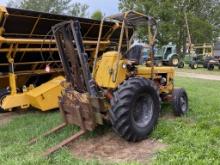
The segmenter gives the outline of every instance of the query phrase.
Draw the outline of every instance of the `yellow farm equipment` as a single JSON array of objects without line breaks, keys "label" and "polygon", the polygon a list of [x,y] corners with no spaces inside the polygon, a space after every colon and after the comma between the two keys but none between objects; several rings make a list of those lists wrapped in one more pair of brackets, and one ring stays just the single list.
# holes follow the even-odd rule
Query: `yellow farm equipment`
[{"label": "yellow farm equipment", "polygon": [[[100,21],[83,18],[79,18],[67,16],[51,14],[39,12],[3,7],[5,6],[0,6],[0,110],[11,110],[16,107],[25,108],[33,106],[43,111],[52,109],[59,106],[55,99],[44,104],[43,102],[49,99],[56,98],[60,95],[61,88],[60,83],[65,78],[57,77],[63,74],[63,67],[62,67],[56,44],[51,31],[51,27],[58,23],[67,20],[79,20],[83,37],[83,44],[85,45],[85,49],[90,59],[94,56],[97,44]],[[100,51],[104,51],[108,47],[110,43],[118,40],[119,29],[114,23],[108,22],[103,23],[104,32],[100,40]]]},{"label": "yellow farm equipment", "polygon": [[60,76],[59,76],[35,88],[28,87],[31,89],[27,89],[27,90],[20,93],[6,95],[8,96],[3,99],[2,97],[1,107],[4,109],[9,110],[18,107],[25,109],[30,107],[31,106],[40,110],[45,111],[59,107],[58,106],[58,97],[59,95],[60,97],[62,88],[61,87],[61,82],[65,80],[64,77]]},{"label": "yellow farm equipment", "polygon": [[[69,124],[74,124],[80,127],[81,131],[68,138],[45,152],[44,155],[48,155],[54,152],[63,146],[76,139],[88,131],[93,131],[97,126],[106,123],[103,121],[110,121],[113,129],[117,134],[126,140],[136,142],[145,139],[153,130],[157,123],[161,109],[161,102],[170,102],[173,106],[174,115],[180,116],[186,114],[188,110],[188,98],[186,92],[183,88],[174,88],[174,67],[162,67],[154,66],[154,47],[157,31],[157,26],[156,22],[153,18],[133,11],[123,13],[117,14],[103,19],[100,25],[96,49],[95,53],[92,59],[87,55],[83,39],[82,28],[79,21],[75,21],[71,20],[60,23],[52,27],[61,59],[66,79],[63,85],[63,89],[62,94],[59,98],[59,104],[61,113],[64,119],[64,123],[53,129],[45,133],[44,137],[59,130]],[[108,49],[101,51],[101,36],[106,35],[103,26],[105,21],[109,21],[114,22],[116,26],[120,29],[117,42],[109,45]],[[140,45],[132,45],[133,37],[137,28],[145,28],[151,50],[148,58],[143,61],[143,51],[144,47]],[[35,142],[38,139],[33,139],[31,143]]]}]

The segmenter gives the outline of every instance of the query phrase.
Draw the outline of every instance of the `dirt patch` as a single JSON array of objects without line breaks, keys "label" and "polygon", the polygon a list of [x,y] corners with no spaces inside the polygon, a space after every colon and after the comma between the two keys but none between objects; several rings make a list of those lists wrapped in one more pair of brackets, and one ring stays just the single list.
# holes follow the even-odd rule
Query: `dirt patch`
[{"label": "dirt patch", "polygon": [[23,112],[6,112],[4,113],[0,113],[0,126],[8,123],[15,117],[19,116],[20,115],[25,113]]},{"label": "dirt patch", "polygon": [[178,72],[180,71],[176,72],[176,75],[181,77],[185,77],[196,78],[210,80],[215,80],[220,81],[220,76],[216,75],[204,74],[197,73],[183,72]]},{"label": "dirt patch", "polygon": [[121,138],[119,136],[112,132],[108,132],[103,135],[99,135],[98,137],[85,140],[78,141],[74,143],[70,146],[72,152],[75,157],[88,160],[95,159],[105,163],[106,165],[106,162],[112,163],[131,162],[135,162],[144,163],[149,162],[155,153],[160,150],[165,149],[166,145],[155,140],[151,139],[144,140],[136,143],[128,142]]},{"label": "dirt patch", "polygon": [[177,118],[172,112],[168,112],[163,114],[160,116],[160,119],[167,120],[175,120]]}]

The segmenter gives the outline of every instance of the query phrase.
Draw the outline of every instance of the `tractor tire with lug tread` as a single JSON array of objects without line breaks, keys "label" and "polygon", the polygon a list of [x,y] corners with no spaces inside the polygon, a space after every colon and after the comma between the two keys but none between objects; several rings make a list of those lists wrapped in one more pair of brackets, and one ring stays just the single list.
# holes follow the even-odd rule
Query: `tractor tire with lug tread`
[{"label": "tractor tire with lug tread", "polygon": [[197,69],[198,67],[198,66],[197,62],[193,61],[190,66],[192,70],[193,69]]},{"label": "tractor tire with lug tread", "polygon": [[[6,89],[0,89],[0,106],[2,103],[2,101],[6,95],[7,96],[10,92]],[[5,110],[0,107],[0,113],[6,112],[5,111]]]},{"label": "tractor tire with lug tread", "polygon": [[181,88],[176,88],[178,89],[174,89],[173,94],[173,98],[172,103],[173,111],[175,116],[180,116],[185,115],[188,111],[188,97],[186,92],[185,89]]},{"label": "tractor tire with lug tread", "polygon": [[213,59],[213,57],[206,57],[203,63],[203,66],[204,68],[208,68],[208,65],[209,61]]},{"label": "tractor tire with lug tread", "polygon": [[171,57],[169,63],[171,66],[177,67],[180,61],[177,55],[175,55]]},{"label": "tractor tire with lug tread", "polygon": [[118,88],[113,94],[113,98],[111,100],[111,104],[112,108],[110,111],[110,117],[113,129],[117,133],[121,136],[128,141],[133,141],[133,142],[142,140],[146,138],[152,131],[156,125],[157,121],[159,117],[160,107],[160,102],[159,91],[154,82],[148,79],[141,77],[132,77],[125,81]]},{"label": "tractor tire with lug tread", "polygon": [[185,65],[183,61],[180,61],[178,65],[178,68],[184,68],[184,64]]},{"label": "tractor tire with lug tread", "polygon": [[208,70],[210,71],[214,70],[214,64],[210,64],[210,62],[207,67]]}]

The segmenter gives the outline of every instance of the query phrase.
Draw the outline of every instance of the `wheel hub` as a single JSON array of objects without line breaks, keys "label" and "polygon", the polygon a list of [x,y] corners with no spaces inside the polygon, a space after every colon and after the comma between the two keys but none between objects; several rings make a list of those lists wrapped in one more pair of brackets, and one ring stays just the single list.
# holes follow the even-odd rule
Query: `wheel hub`
[{"label": "wheel hub", "polygon": [[145,95],[143,96],[142,96],[137,99],[135,108],[133,110],[133,118],[136,125],[140,127],[146,127],[149,123],[152,118],[153,114],[153,108],[154,106],[153,101],[151,97],[152,96],[147,95],[147,96]]},{"label": "wheel hub", "polygon": [[176,58],[175,57],[172,61],[173,65],[177,65],[179,62],[180,61]]},{"label": "wheel hub", "polygon": [[186,99],[183,95],[180,99],[180,101],[182,112],[186,112],[187,110],[187,104]]}]

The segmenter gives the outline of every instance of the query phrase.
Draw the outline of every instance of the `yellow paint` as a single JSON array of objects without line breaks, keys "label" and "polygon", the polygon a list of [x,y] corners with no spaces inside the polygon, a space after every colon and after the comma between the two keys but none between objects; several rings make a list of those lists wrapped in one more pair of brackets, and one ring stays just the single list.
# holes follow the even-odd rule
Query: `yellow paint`
[{"label": "yellow paint", "polygon": [[9,83],[11,90],[11,94],[13,95],[17,93],[16,84],[16,75],[13,73],[9,73]]},{"label": "yellow paint", "polygon": [[[138,67],[137,65],[137,75],[142,75],[147,78],[150,78],[151,76],[151,71],[152,67],[147,67],[143,65],[139,65]],[[165,73],[169,74],[173,74],[175,70],[174,69],[173,67],[156,67],[155,65],[154,70],[155,77],[157,74]]]},{"label": "yellow paint", "polygon": [[23,93],[19,94],[9,95],[4,98],[2,102],[1,108],[5,110],[9,110],[13,108],[19,107],[22,108],[26,107],[27,109],[30,105],[30,102],[27,95],[25,94],[27,93]]},{"label": "yellow paint", "polygon": [[[117,71],[116,80],[117,81],[113,82],[113,78],[114,66],[116,62],[118,54],[116,51],[109,51],[111,52],[104,53],[102,57],[97,63],[96,69],[94,73],[94,77],[96,82],[100,87],[109,88],[115,88],[126,79],[127,72],[126,71],[122,66],[125,62],[124,60],[120,60],[119,62],[119,66]],[[175,71],[173,67],[154,67],[153,74],[154,79],[160,78],[160,74],[164,74],[163,73],[167,75],[167,85],[165,86],[161,86],[160,88],[160,92],[167,93],[171,93],[173,89],[174,84],[173,86],[174,73]],[[136,76],[140,76],[149,79],[152,77],[152,67],[148,67],[144,65],[140,65],[136,66],[137,69]]]},{"label": "yellow paint", "polygon": [[[7,38],[0,36],[0,43],[5,43],[10,44],[14,43],[23,44],[43,44],[41,43],[46,44],[55,44],[56,42],[55,40],[45,39],[38,39],[30,38],[32,39],[20,38]],[[97,43],[97,41],[88,40],[84,40],[83,43],[83,44],[88,45],[96,45]],[[104,46],[105,45],[109,45],[110,43],[110,41],[100,41],[100,44]]]},{"label": "yellow paint", "polygon": [[[119,61],[118,70],[116,71],[114,71],[115,65],[117,58],[117,56],[119,56],[118,52],[114,51],[109,51],[111,52],[104,53],[100,61],[98,61],[96,69],[94,76],[96,83],[101,87],[112,88],[116,88],[119,84],[125,80],[126,76],[126,69],[125,69],[122,67],[124,60],[121,60]],[[113,73],[116,72],[117,72],[116,79],[115,83],[114,81],[113,83]]]},{"label": "yellow paint", "polygon": [[[3,22],[4,18],[8,15],[8,13],[5,7],[4,6],[0,6],[0,22]],[[0,27],[0,37],[4,32],[5,31],[4,27]]]},{"label": "yellow paint", "polygon": [[17,107],[23,108],[27,108],[30,106],[34,107],[42,111],[45,111],[50,110],[56,108],[58,108],[58,96],[60,96],[62,88],[60,84],[61,84],[61,82],[65,80],[64,77],[60,76],[59,76],[43,84],[38,87],[32,89],[26,92],[19,94],[9,95],[4,98],[2,102],[1,108],[7,110]]},{"label": "yellow paint", "polygon": [[[173,82],[175,74],[175,71],[173,67],[154,67],[153,77],[156,79],[158,78],[160,74],[164,74],[163,73],[167,75],[167,85],[165,86],[160,86],[160,93],[171,93],[173,89],[174,85]],[[147,78],[151,78],[151,69],[152,69],[151,67],[147,67],[143,65],[141,66],[142,65],[138,66],[137,67],[137,75],[143,77]]]},{"label": "yellow paint", "polygon": [[[96,82],[100,87],[109,88],[115,88],[126,79],[127,72],[126,71],[122,66],[125,62],[125,60],[120,60],[119,62],[119,66],[117,71],[116,80],[114,83],[113,78],[113,74],[118,54],[116,51],[109,51],[111,52],[104,53],[101,59],[97,62],[96,69],[94,73],[94,77]],[[165,86],[161,86],[160,88],[160,92],[169,93],[171,93],[173,89],[174,84],[173,86],[174,73],[175,71],[173,67],[157,67],[155,66],[153,70],[153,75],[154,79],[160,78],[160,74],[166,74],[167,76],[167,85]],[[146,77],[144,78],[151,79],[152,77],[152,67],[148,67],[144,65],[140,65],[136,66],[137,69],[136,76]]]}]

